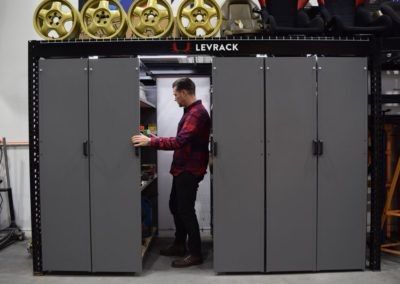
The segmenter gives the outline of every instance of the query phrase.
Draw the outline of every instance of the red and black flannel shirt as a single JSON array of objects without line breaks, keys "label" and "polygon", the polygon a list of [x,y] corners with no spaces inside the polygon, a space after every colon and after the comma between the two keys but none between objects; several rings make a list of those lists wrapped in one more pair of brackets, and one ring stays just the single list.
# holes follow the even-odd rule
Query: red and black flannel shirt
[{"label": "red and black flannel shirt", "polygon": [[209,154],[208,147],[211,124],[210,116],[202,104],[202,100],[198,100],[184,109],[184,113],[179,123],[176,137],[165,138],[165,137],[151,138],[150,146],[160,150],[174,150],[173,159],[170,172],[173,176],[177,176],[185,171],[189,172],[197,176],[204,176],[208,165]]}]

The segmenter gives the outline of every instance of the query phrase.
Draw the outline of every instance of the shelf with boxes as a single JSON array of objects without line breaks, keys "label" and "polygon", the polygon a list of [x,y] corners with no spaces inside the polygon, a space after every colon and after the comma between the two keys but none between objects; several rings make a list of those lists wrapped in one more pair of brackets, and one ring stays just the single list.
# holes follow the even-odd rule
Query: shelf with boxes
[{"label": "shelf with boxes", "polygon": [[[141,182],[140,186],[141,194],[142,244],[142,258],[144,257],[158,231],[158,197],[157,174],[157,150],[147,147],[142,147],[140,150],[140,164]],[[157,133],[157,115],[155,89],[153,85],[154,81],[152,78],[152,84],[148,85],[148,81],[144,80],[140,77],[139,93],[140,109],[140,122],[139,129],[140,133],[147,136],[156,135]],[[142,73],[146,67],[145,65],[140,62],[140,73]]]}]

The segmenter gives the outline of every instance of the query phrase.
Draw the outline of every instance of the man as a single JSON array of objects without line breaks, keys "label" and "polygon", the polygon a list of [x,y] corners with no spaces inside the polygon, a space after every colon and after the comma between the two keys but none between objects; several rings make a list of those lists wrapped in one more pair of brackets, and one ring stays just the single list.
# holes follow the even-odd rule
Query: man
[{"label": "man", "polygon": [[135,147],[149,146],[161,150],[174,150],[173,159],[170,172],[173,176],[173,180],[169,203],[170,210],[173,216],[176,229],[175,235],[175,239],[172,245],[160,251],[160,255],[171,256],[182,256],[186,255],[186,239],[188,236],[188,255],[181,259],[176,260],[172,262],[172,267],[186,267],[201,264],[203,260],[201,252],[201,244],[199,226],[195,212],[195,202],[198,185],[205,175],[208,163],[208,147],[211,123],[209,114],[208,114],[201,101],[196,99],[194,82],[188,78],[182,78],[175,81],[172,86],[175,99],[179,106],[184,108],[184,113],[179,123],[176,137],[158,137],[154,136],[150,138],[144,135],[134,135],[131,139]]}]

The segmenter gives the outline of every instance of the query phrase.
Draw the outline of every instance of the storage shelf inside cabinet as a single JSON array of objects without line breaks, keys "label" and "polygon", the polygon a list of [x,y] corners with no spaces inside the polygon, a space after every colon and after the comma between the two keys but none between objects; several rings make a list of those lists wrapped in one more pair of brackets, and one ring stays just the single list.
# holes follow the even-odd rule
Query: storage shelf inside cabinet
[{"label": "storage shelf inside cabinet", "polygon": [[154,108],[155,110],[156,106],[155,105],[145,100],[141,99],[140,100],[140,107],[143,108]]},{"label": "storage shelf inside cabinet", "polygon": [[148,186],[152,184],[152,182],[156,180],[157,179],[157,175],[156,174],[153,178],[147,181],[144,181],[144,183],[141,187],[141,191],[144,191]]},{"label": "storage shelf inside cabinet", "polygon": [[152,229],[151,235],[148,237],[143,239],[142,242],[142,258],[143,258],[151,244],[151,243],[154,238],[158,228],[154,227]]}]

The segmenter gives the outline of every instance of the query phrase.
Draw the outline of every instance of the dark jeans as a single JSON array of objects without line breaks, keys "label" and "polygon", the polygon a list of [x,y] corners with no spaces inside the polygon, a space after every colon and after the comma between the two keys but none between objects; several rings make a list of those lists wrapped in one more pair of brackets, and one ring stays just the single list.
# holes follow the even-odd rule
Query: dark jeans
[{"label": "dark jeans", "polygon": [[176,229],[175,236],[175,243],[180,244],[184,244],[188,235],[188,245],[189,253],[197,256],[201,256],[201,243],[199,226],[195,211],[195,204],[197,191],[199,182],[204,178],[202,177],[198,177],[188,172],[184,172],[178,176],[174,176],[172,186],[169,204],[170,210],[173,216]]}]

